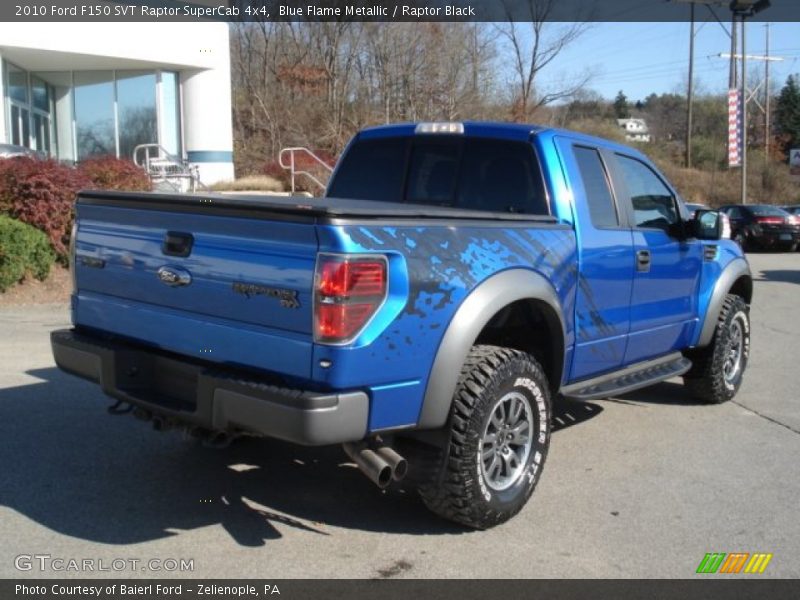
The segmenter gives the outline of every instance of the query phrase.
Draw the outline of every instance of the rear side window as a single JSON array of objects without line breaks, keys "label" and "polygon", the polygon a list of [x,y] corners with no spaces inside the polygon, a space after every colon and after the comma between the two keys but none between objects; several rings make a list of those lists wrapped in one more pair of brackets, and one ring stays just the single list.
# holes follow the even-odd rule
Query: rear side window
[{"label": "rear side window", "polygon": [[526,143],[474,138],[466,141],[458,185],[458,206],[465,209],[544,215],[549,213],[538,163],[530,145]]},{"label": "rear side window", "polygon": [[367,140],[359,141],[351,146],[337,171],[329,193],[331,197],[349,198],[363,200],[401,201],[407,144],[407,138],[389,138],[387,139]]},{"label": "rear side window", "polygon": [[574,153],[584,187],[592,223],[595,228],[613,228],[619,225],[618,215],[610,189],[607,176],[598,151],[590,148],[575,146]]},{"label": "rear side window", "polygon": [[[330,189],[329,196],[384,201],[395,201],[436,206],[447,206],[471,210],[548,215],[549,211],[538,163],[530,145],[522,142],[453,136],[418,136],[413,138],[396,138],[355,142],[343,159]],[[407,144],[412,145],[407,153]]]},{"label": "rear side window", "polygon": [[623,155],[617,155],[623,178],[629,191],[634,210],[635,226],[645,228],[656,228],[668,230],[670,225],[678,222],[679,218],[675,201],[671,192],[654,171],[649,167],[640,161]]}]

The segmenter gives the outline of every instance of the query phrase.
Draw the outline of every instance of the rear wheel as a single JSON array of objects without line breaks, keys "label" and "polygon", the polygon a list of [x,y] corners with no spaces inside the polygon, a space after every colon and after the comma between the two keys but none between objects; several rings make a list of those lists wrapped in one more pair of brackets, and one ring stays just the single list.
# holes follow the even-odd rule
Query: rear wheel
[{"label": "rear wheel", "polygon": [[750,344],[750,325],[748,308],[742,297],[729,294],[725,300],[711,344],[707,347],[691,351],[686,355],[693,361],[693,366],[684,376],[684,383],[694,397],[709,403],[723,403],[733,398],[739,389],[748,360]]},{"label": "rear wheel", "polygon": [[479,529],[484,529],[504,522],[521,510],[531,495],[540,475],[549,448],[551,400],[546,378],[541,367],[533,357],[520,351],[493,346],[474,346],[463,367],[453,400],[449,422],[449,438],[446,449],[437,455],[437,461],[419,488],[424,502],[432,511],[448,519]]}]

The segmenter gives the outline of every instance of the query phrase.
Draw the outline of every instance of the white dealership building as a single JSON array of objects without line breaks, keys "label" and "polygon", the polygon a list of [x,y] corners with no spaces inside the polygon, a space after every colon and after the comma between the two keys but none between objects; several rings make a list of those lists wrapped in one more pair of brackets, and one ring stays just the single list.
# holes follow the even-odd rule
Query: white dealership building
[{"label": "white dealership building", "polygon": [[233,178],[233,159],[229,33],[227,23],[196,22],[188,23],[5,23],[0,23],[0,98],[2,102],[0,142],[25,146],[66,162],[77,162],[90,156],[109,155],[132,159],[135,147],[145,144],[159,145],[161,154],[177,157],[195,167],[201,182],[208,184]]}]

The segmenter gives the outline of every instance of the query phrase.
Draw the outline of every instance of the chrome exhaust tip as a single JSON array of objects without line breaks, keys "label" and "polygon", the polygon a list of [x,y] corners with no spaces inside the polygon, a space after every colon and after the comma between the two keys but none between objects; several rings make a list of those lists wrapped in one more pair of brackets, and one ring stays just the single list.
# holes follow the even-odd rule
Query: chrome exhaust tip
[{"label": "chrome exhaust tip", "polygon": [[378,456],[388,463],[392,470],[392,478],[396,481],[401,481],[407,475],[408,469],[408,461],[400,455],[394,450],[386,445],[382,447],[378,448],[376,452]]},{"label": "chrome exhaust tip", "polygon": [[381,489],[385,489],[390,483],[393,477],[393,470],[389,463],[380,456],[374,451],[365,446],[346,442],[343,446],[344,451],[363,473]]}]

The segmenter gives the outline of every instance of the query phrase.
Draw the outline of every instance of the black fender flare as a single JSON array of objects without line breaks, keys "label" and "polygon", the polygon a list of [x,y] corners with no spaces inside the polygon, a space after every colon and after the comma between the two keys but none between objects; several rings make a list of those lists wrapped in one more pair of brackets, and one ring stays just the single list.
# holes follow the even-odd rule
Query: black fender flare
[{"label": "black fender flare", "polygon": [[747,261],[743,258],[736,258],[723,269],[716,281],[705,314],[701,331],[696,347],[704,347],[711,343],[720,313],[726,297],[734,286],[740,279],[745,278],[748,283],[745,300],[749,304],[752,298],[752,275]]},{"label": "black fender flare", "polygon": [[[443,427],[447,421],[452,400],[461,370],[471,348],[485,326],[500,310],[517,301],[524,300],[536,300],[546,305],[551,313],[550,321],[560,329],[561,357],[559,375],[563,373],[566,342],[564,338],[565,326],[563,312],[558,296],[553,286],[542,274],[529,269],[516,268],[503,271],[490,277],[477,286],[460,305],[445,332],[432,365],[418,422],[418,429],[433,429]],[[550,385],[557,389],[561,381],[552,381]]]}]

